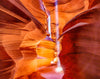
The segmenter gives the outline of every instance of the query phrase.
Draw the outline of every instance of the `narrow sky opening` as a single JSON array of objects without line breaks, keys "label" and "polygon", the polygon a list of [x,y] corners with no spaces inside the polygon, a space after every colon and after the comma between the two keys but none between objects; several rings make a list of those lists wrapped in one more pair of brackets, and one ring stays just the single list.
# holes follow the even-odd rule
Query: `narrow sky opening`
[{"label": "narrow sky opening", "polygon": [[50,35],[49,37],[51,38],[51,17],[49,13],[48,16],[48,31]]}]

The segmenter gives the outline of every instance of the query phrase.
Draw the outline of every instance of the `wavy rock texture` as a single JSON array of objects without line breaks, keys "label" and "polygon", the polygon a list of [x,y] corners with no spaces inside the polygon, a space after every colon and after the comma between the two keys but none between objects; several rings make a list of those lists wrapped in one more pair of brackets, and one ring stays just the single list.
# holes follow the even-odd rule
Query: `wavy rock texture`
[{"label": "wavy rock texture", "polygon": [[[54,56],[55,48],[55,42],[51,41],[52,40],[44,40],[47,34],[46,32],[48,29],[48,25],[47,27],[48,21],[48,15],[52,16],[51,17],[51,32],[52,38],[54,41],[58,38],[56,38],[56,34],[57,30],[56,29],[56,25],[59,25],[59,30],[60,34],[59,35],[63,36],[61,40],[62,46],[62,50],[60,53],[60,58],[62,66],[64,70],[65,75],[64,75],[63,79],[98,79],[100,78],[99,61],[99,34],[99,19],[100,21],[99,15],[100,11],[99,10],[99,4],[95,9],[91,9],[91,6],[93,6],[99,3],[99,0],[89,0],[91,2],[88,2],[88,0],[57,0],[58,1],[54,0],[1,0],[0,3],[0,79],[9,79],[9,78],[14,76],[14,72],[15,73],[15,77],[21,79],[34,79],[30,76],[26,76],[32,74],[38,74],[34,72],[38,70],[38,67],[50,65],[50,61],[56,56]],[[37,54],[41,56],[48,58],[46,59],[38,59],[37,61]],[[34,77],[36,79],[42,79],[42,78],[39,73],[39,75]],[[45,51],[49,51],[49,52],[43,55],[42,53]],[[58,6],[58,12],[55,9],[56,5]],[[58,19],[56,19],[56,14],[57,12],[58,14]],[[36,53],[36,48],[38,44],[37,52]],[[58,24],[56,24],[56,20],[58,20]],[[89,7],[90,9],[87,8]]]},{"label": "wavy rock texture", "polygon": [[[43,25],[26,9],[22,4],[20,1],[16,0],[1,0],[0,3],[0,63],[3,65],[0,65],[0,73],[2,73],[0,77],[0,79],[9,79],[12,70],[13,70],[15,63],[14,65],[13,60],[16,64],[16,74],[15,76],[17,77],[29,74],[35,71],[36,69],[36,65],[37,65],[35,60],[36,56],[36,51],[33,50],[36,48],[36,44],[42,39],[45,38],[45,29]],[[26,56],[26,53],[29,53],[28,56]],[[5,63],[10,63],[9,65]],[[23,49],[23,50],[21,49],[22,47]],[[27,47],[28,49],[28,50],[26,49]],[[29,62],[26,61],[30,60],[29,61]],[[27,65],[24,64],[27,63]],[[39,8],[38,6],[37,9]],[[41,11],[40,13],[42,14]],[[3,52],[3,56],[2,54]],[[26,70],[26,74],[25,72]],[[36,64],[33,64],[34,63]]]},{"label": "wavy rock texture", "polygon": [[90,9],[80,14],[73,19],[69,22],[66,25],[63,30],[64,32],[63,31],[62,46],[62,51],[60,53],[60,58],[62,66],[64,70],[64,74],[65,72],[63,79],[100,79],[100,67],[99,69],[100,65],[99,63],[100,61],[100,54],[99,45],[100,47],[99,41],[100,39],[98,33],[100,32],[99,28],[100,22],[99,24],[100,19],[99,14],[100,16],[100,1],[96,1],[98,2],[93,2],[99,5],[95,5],[95,7],[92,6]]}]

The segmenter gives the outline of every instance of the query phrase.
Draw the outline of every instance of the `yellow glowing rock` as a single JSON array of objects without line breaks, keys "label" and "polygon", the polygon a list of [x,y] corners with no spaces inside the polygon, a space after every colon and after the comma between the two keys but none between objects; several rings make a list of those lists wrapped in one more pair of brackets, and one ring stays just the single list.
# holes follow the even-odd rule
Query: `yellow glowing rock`
[{"label": "yellow glowing rock", "polygon": [[54,52],[56,52],[54,50],[43,48],[37,48],[37,55],[48,58],[54,58],[55,56]]},{"label": "yellow glowing rock", "polygon": [[51,49],[54,50],[55,50],[55,43],[51,41],[45,40],[44,40],[40,42],[38,46],[38,47]]}]

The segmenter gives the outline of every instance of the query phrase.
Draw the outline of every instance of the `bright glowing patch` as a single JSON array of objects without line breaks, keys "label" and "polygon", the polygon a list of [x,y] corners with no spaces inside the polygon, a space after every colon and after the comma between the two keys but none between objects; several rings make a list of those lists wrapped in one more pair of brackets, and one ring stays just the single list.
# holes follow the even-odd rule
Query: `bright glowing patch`
[{"label": "bright glowing patch", "polygon": [[58,67],[54,70],[57,72],[62,72],[63,71],[62,67]]},{"label": "bright glowing patch", "polygon": [[58,59],[58,57],[55,57],[53,61],[51,61],[51,64],[53,64],[57,63]]},{"label": "bright glowing patch", "polygon": [[51,64],[54,64],[54,61],[51,61]]},{"label": "bright glowing patch", "polygon": [[55,64],[58,60],[57,56],[55,59],[54,57],[54,59]]}]

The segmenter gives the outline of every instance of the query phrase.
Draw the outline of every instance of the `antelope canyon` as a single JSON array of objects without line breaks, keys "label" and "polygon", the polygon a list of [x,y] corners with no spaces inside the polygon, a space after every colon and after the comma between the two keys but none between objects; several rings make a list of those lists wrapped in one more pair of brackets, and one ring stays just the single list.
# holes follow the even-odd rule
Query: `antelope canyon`
[{"label": "antelope canyon", "polygon": [[99,50],[100,40],[99,34],[100,30],[100,0],[0,0],[0,79],[100,79],[100,54]]}]

